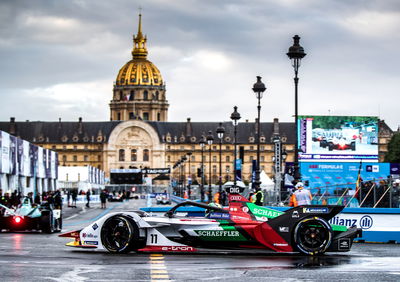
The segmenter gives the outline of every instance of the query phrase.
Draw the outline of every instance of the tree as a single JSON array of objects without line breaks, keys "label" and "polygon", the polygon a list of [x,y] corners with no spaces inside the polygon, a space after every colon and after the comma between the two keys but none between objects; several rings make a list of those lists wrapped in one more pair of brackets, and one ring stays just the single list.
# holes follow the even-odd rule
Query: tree
[{"label": "tree", "polygon": [[388,151],[385,155],[384,161],[386,162],[393,163],[400,163],[400,133],[395,133],[388,144]]}]

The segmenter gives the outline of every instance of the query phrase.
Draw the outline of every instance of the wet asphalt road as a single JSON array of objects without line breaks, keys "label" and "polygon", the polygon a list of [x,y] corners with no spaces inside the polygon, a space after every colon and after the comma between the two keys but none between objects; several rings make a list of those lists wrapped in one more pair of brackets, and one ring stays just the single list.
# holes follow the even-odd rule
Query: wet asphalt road
[{"label": "wet asphalt road", "polygon": [[[199,280],[210,281],[330,281],[337,280],[344,281],[348,280],[365,281],[400,281],[400,244],[355,244],[351,252],[342,254],[330,254],[317,257],[294,255],[270,254],[256,254],[252,252],[228,252],[193,254],[139,254],[113,255],[103,252],[76,249],[64,246],[70,239],[60,238],[55,234],[29,233],[0,233],[0,281],[172,281],[194,281]],[[64,208],[64,230],[70,230],[84,226],[103,213],[108,212],[100,209],[96,205],[88,210]],[[140,199],[122,203],[110,203],[108,207],[115,211],[129,209],[135,209],[145,204]]]}]

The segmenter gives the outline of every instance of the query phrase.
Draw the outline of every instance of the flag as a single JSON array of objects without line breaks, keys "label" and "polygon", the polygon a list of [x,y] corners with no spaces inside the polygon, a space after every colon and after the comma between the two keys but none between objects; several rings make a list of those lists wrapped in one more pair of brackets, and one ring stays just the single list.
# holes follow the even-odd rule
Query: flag
[{"label": "flag", "polygon": [[357,198],[359,191],[361,187],[362,178],[361,177],[362,164],[362,160],[360,160],[360,163],[357,177],[356,186],[356,191],[354,197],[355,198]]},{"label": "flag", "polygon": [[125,100],[128,101],[130,100],[130,94],[126,94],[128,95],[125,95]]}]

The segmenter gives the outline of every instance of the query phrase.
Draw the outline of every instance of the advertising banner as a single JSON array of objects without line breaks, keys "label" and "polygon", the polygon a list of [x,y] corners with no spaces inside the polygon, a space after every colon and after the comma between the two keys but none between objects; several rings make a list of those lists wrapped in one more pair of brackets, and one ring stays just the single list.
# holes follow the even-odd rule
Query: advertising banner
[{"label": "advertising banner", "polygon": [[17,155],[17,138],[14,136],[10,135],[10,173],[14,175],[17,174],[18,170]]},{"label": "advertising banner", "polygon": [[353,163],[346,162],[342,163],[326,162],[301,162],[300,166],[302,178],[303,181],[308,181],[310,189],[311,188],[330,186],[334,189],[335,185],[352,184],[346,187],[355,188],[355,184],[357,180],[359,169],[360,171],[360,175],[363,181],[373,180],[377,181],[388,178],[390,174],[390,163],[361,163],[361,171],[360,168],[360,162],[351,162]]},{"label": "advertising banner", "polygon": [[57,168],[56,163],[57,162],[56,159],[57,155],[56,152],[52,151],[50,151],[50,158],[51,160],[50,165],[51,169],[50,178],[55,179],[56,179],[56,172]]},{"label": "advertising banner", "polygon": [[42,147],[37,147],[37,174],[36,172],[37,177],[42,178],[46,177],[45,176],[44,156],[44,155]]},{"label": "advertising banner", "polygon": [[368,161],[378,161],[378,117],[348,116],[300,116],[297,121],[299,130],[298,135],[299,159],[302,161],[336,161],[340,162],[347,161],[353,161],[362,159]]},{"label": "advertising banner", "polygon": [[2,131],[0,132],[2,141],[1,144],[1,162],[2,164],[1,169],[1,173],[10,173],[10,135],[7,133]]},{"label": "advertising banner", "polygon": [[23,151],[22,160],[19,166],[22,166],[21,173],[24,176],[31,176],[31,169],[30,150],[30,146],[28,141],[23,140],[23,148],[22,153]]}]

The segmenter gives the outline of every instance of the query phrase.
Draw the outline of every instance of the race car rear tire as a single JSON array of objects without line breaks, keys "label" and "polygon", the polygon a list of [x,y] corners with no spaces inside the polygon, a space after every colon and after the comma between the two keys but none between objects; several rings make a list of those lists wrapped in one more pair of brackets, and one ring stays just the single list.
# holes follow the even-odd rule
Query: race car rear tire
[{"label": "race car rear tire", "polygon": [[139,237],[139,230],[136,224],[132,220],[125,216],[121,215],[116,215],[107,219],[104,223],[101,230],[101,240],[103,245],[105,249],[112,253],[127,253],[135,249],[135,242],[137,242]]},{"label": "race car rear tire", "polygon": [[331,227],[329,223],[325,220],[321,218],[317,217],[309,217],[300,221],[296,226],[294,230],[294,248],[303,253],[309,255],[315,255],[324,253],[330,245],[332,241],[333,232]]},{"label": "race car rear tire", "polygon": [[42,231],[43,232],[50,234],[54,232],[53,220],[53,216],[51,212],[49,211],[42,211],[42,214],[40,218],[40,228]]}]

